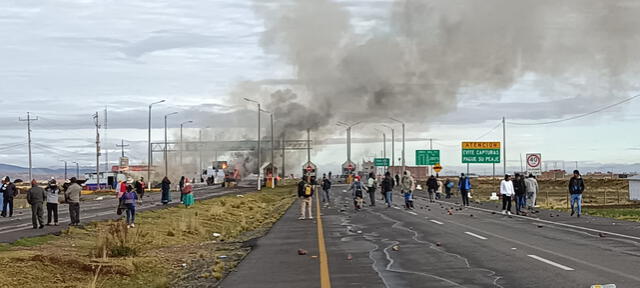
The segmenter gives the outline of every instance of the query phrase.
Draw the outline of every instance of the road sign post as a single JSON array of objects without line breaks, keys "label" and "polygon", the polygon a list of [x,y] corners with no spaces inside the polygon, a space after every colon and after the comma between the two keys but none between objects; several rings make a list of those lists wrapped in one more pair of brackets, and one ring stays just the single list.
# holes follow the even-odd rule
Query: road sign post
[{"label": "road sign post", "polygon": [[534,175],[538,176],[542,174],[542,163],[541,154],[539,153],[529,153],[531,154],[526,154],[526,158],[527,172],[528,172]]},{"label": "road sign post", "polygon": [[462,163],[467,164],[484,164],[501,163],[500,151],[501,152],[501,142],[462,142]]}]

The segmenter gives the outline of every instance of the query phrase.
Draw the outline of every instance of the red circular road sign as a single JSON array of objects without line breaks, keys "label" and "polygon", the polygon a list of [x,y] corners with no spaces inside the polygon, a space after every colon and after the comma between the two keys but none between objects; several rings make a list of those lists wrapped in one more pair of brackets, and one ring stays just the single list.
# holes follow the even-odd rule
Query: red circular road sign
[{"label": "red circular road sign", "polygon": [[538,168],[541,164],[541,158],[539,154],[529,154],[526,160],[529,167],[534,168]]},{"label": "red circular road sign", "polygon": [[347,167],[348,170],[353,170],[353,165],[351,164],[350,163]]},{"label": "red circular road sign", "polygon": [[309,166],[306,167],[307,172],[312,172],[313,171],[313,167],[309,165]]}]

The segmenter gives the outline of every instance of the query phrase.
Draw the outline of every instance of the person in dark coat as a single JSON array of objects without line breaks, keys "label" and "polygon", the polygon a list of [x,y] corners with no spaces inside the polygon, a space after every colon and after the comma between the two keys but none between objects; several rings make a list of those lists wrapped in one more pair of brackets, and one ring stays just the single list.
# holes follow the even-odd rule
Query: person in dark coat
[{"label": "person in dark coat", "polygon": [[3,178],[2,185],[0,188],[2,195],[3,193],[2,212],[0,216],[5,217],[13,217],[13,209],[14,197],[18,196],[19,192],[14,183],[11,182],[9,177],[7,176]]},{"label": "person in dark coat", "polygon": [[[569,190],[571,198],[570,200],[571,210],[571,217],[577,212],[577,218],[580,217],[581,213],[582,199],[582,194],[585,190],[585,186],[583,178],[578,170],[573,170],[573,176],[569,182]],[[574,209],[574,204],[577,204],[577,211]]]},{"label": "person in dark coat", "polygon": [[179,181],[179,190],[180,190],[179,192],[181,193],[181,197],[180,202],[182,203],[184,201],[183,196],[184,194],[182,193],[185,185],[185,176],[182,176]]},{"label": "person in dark coat", "polygon": [[527,206],[526,205],[526,186],[523,175],[522,175],[518,173],[515,174],[515,178],[513,181],[514,191],[516,199],[516,214],[522,214],[522,209]]},{"label": "person in dark coat", "polygon": [[162,204],[166,205],[167,204],[170,202],[171,202],[170,190],[171,186],[171,181],[165,176],[162,181],[161,183],[162,195]]},{"label": "person in dark coat", "polygon": [[43,220],[44,212],[44,204],[47,198],[46,192],[43,188],[39,187],[36,180],[32,180],[31,183],[32,188],[28,190],[27,195],[27,202],[30,204],[32,213],[32,219],[33,229],[40,229],[44,228],[44,218]]},{"label": "person in dark coat", "polygon": [[434,195],[438,189],[439,188],[438,181],[434,175],[431,175],[427,181],[428,194],[429,198],[429,202],[433,203],[434,202]]},{"label": "person in dark coat", "polygon": [[383,180],[381,184],[381,191],[384,193],[385,197],[385,201],[387,205],[387,207],[391,207],[392,205],[392,198],[394,185],[394,181],[389,172],[386,172]]}]

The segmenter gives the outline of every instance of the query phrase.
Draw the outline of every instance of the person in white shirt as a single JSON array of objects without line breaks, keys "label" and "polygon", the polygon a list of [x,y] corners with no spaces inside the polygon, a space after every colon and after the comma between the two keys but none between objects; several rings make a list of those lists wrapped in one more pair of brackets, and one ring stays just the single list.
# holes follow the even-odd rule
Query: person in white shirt
[{"label": "person in white shirt", "polygon": [[369,194],[370,201],[370,205],[368,206],[375,206],[375,192],[377,184],[376,177],[375,179],[375,175],[372,171],[369,175],[367,182],[367,191]]},{"label": "person in white shirt", "polygon": [[511,215],[511,204],[512,196],[515,194],[514,189],[513,183],[511,180],[511,176],[508,174],[506,174],[504,180],[501,181],[500,188],[500,194],[502,197],[503,203],[502,214],[505,215]]}]

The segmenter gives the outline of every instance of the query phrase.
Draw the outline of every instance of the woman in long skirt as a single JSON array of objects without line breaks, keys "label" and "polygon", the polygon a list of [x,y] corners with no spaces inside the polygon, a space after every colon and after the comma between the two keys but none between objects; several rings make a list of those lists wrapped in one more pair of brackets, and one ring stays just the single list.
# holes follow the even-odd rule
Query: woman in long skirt
[{"label": "woman in long skirt", "polygon": [[165,176],[162,181],[161,185],[162,191],[162,204],[166,205],[167,204],[170,202],[171,202],[170,191],[170,187],[171,183],[169,179]]},{"label": "woman in long skirt", "polygon": [[194,200],[192,184],[190,182],[188,178],[185,178],[185,186],[183,189],[183,202],[186,207],[190,207],[194,204]]}]

